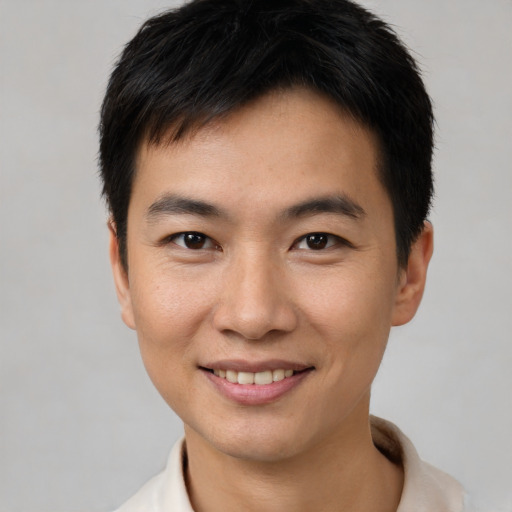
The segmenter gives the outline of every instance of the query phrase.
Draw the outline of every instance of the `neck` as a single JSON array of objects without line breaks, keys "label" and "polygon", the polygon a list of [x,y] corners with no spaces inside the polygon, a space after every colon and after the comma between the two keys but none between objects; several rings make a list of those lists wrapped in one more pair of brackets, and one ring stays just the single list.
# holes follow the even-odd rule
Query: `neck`
[{"label": "neck", "polygon": [[185,426],[188,462],[186,474],[188,491],[195,512],[233,512],[241,510],[252,512],[292,511],[296,512],[325,511],[350,511],[371,510],[377,512],[395,512],[400,499],[403,482],[402,470],[385,458],[373,444],[367,413],[349,418],[340,431],[334,432],[331,437],[313,445],[306,451],[288,459],[269,462],[247,460],[233,457],[217,450],[192,429]]}]

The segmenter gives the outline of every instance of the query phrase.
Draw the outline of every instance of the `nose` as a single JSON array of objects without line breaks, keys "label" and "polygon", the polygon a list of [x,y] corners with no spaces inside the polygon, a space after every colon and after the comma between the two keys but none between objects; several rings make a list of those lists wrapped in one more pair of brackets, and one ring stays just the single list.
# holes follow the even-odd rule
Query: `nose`
[{"label": "nose", "polygon": [[271,333],[285,333],[293,331],[297,325],[297,314],[284,277],[284,270],[269,258],[262,255],[246,255],[239,257],[226,268],[219,301],[214,313],[214,324],[216,329],[225,333],[235,333],[247,340],[261,340]]}]

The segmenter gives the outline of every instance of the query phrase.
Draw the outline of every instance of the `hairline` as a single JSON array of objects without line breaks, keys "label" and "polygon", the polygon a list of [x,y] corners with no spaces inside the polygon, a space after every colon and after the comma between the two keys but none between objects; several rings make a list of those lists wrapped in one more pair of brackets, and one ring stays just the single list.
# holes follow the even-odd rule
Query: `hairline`
[{"label": "hairline", "polygon": [[248,106],[269,95],[286,93],[298,89],[304,89],[327,99],[340,115],[349,117],[357,126],[364,130],[371,136],[375,151],[375,171],[378,179],[390,201],[392,209],[397,261],[399,268],[404,268],[407,262],[403,260],[409,256],[410,246],[405,248],[406,252],[402,251],[397,224],[398,218],[391,192],[385,180],[389,157],[384,150],[385,145],[377,129],[372,127],[334,97],[328,93],[310,84],[287,83],[279,83],[262,91],[243,102],[239,103],[224,111],[217,113],[205,114],[196,118],[187,119],[185,115],[179,116],[176,121],[165,124],[151,123],[151,119],[140,132],[139,137],[135,142],[132,157],[132,172],[124,222],[124,230],[120,233],[116,229],[116,235],[120,244],[121,261],[125,270],[128,270],[127,247],[128,213],[132,197],[133,188],[137,175],[138,160],[143,146],[163,147],[183,143],[193,138],[202,130],[225,122],[233,115]]}]

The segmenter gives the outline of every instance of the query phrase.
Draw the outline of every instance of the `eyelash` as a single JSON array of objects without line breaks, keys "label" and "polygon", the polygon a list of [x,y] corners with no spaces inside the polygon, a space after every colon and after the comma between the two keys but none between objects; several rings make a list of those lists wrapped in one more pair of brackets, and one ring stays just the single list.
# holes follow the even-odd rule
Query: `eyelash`
[{"label": "eyelash", "polygon": [[[354,248],[353,244],[346,240],[338,236],[332,234],[321,232],[312,232],[314,233],[309,233],[301,237],[294,242],[293,247],[299,250],[305,250],[318,251],[318,252],[329,249],[336,246],[343,246],[347,247]],[[311,242],[315,243],[315,238],[317,239],[316,243],[321,247],[313,247],[309,246],[306,248],[300,248],[299,245],[304,242],[307,244]],[[322,246],[323,239],[328,239],[325,241],[325,245]],[[328,243],[330,239],[332,243]]]},{"label": "eyelash", "polygon": [[[292,249],[301,250],[322,251],[339,245],[347,247],[354,248],[353,244],[346,240],[338,236],[322,232],[313,232],[302,236],[295,241],[292,245]],[[221,249],[221,246],[214,240],[203,233],[191,231],[174,234],[164,239],[162,243],[164,244],[172,242],[180,247],[194,251],[198,250]],[[310,243],[317,244],[317,247],[299,247],[301,243]],[[196,243],[200,245],[199,247],[190,247],[189,243],[193,244]],[[179,238],[183,238],[183,243],[176,243]],[[203,246],[206,244],[210,246],[207,247]],[[186,237],[188,237],[188,243]]]},{"label": "eyelash", "polygon": [[[194,250],[215,249],[219,249],[220,245],[216,243],[213,239],[202,233],[193,231],[188,231],[174,234],[170,236],[163,240],[163,244],[171,242],[185,249]],[[188,246],[185,237],[190,237],[189,242],[194,242],[193,236],[202,240],[195,240],[199,243],[203,242],[203,246],[194,248]],[[182,237],[184,242],[180,244],[175,241]],[[204,243],[212,245],[209,247],[204,247]]]}]

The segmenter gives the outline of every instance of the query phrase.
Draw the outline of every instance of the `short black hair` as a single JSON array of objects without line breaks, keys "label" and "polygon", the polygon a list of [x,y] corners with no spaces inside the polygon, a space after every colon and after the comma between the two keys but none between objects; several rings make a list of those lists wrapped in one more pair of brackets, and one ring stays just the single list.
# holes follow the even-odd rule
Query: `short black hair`
[{"label": "short black hair", "polygon": [[421,232],[431,204],[433,185],[431,166],[433,147],[433,119],[432,106],[414,59],[392,29],[380,19],[351,0],[193,0],[176,9],[169,10],[146,21],[135,36],[125,47],[111,75],[101,110],[99,158],[103,189],[118,236],[122,263],[127,267],[126,243],[127,217],[135,168],[136,154],[142,141],[159,144],[165,135],[171,143],[212,120],[224,116],[270,91],[298,86],[308,88],[328,97],[377,136],[379,144],[379,176],[393,204],[398,263],[403,267],[407,262],[411,245]]}]

